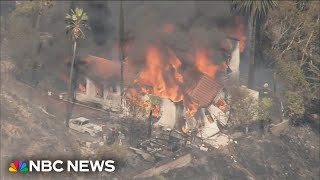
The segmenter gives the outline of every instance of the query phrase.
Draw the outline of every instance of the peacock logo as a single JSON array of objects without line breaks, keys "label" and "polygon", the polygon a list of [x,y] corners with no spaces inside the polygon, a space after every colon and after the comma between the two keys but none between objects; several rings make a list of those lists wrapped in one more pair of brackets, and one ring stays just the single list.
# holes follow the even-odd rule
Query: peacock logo
[{"label": "peacock logo", "polygon": [[9,172],[28,172],[28,168],[26,163],[22,160],[14,160],[11,164],[10,162]]}]

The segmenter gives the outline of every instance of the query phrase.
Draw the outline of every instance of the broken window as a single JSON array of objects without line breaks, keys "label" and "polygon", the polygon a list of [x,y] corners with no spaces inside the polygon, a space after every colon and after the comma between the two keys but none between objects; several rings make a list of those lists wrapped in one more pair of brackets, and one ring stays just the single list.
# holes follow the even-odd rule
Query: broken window
[{"label": "broken window", "polygon": [[87,82],[85,78],[86,77],[80,76],[78,80],[78,92],[85,93],[86,93],[87,87]]},{"label": "broken window", "polygon": [[95,83],[95,95],[98,97],[102,98],[103,96],[103,85],[99,83]]}]

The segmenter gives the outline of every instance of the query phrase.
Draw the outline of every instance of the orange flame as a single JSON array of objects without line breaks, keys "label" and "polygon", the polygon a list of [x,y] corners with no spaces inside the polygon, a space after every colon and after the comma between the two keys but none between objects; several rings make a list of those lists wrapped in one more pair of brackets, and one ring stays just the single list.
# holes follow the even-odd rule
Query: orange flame
[{"label": "orange flame", "polygon": [[163,98],[168,98],[175,102],[181,101],[183,97],[180,89],[177,82],[182,82],[182,75],[176,70],[181,62],[178,58],[174,57],[169,58],[171,61],[168,63],[163,63],[162,60],[163,60],[161,56],[158,48],[154,46],[150,46],[147,50],[146,57],[146,66],[140,74],[138,80],[141,90],[141,92],[146,94],[150,93]]},{"label": "orange flame", "polygon": [[180,74],[178,68],[180,67],[181,63],[181,62],[177,57],[173,51],[169,49],[170,59],[170,63],[174,69],[174,76],[181,84],[183,81],[183,77],[181,73]]},{"label": "orange flame", "polygon": [[84,85],[80,83],[79,86],[79,91],[82,92],[86,92],[86,88],[85,85]]},{"label": "orange flame", "polygon": [[159,116],[160,108],[159,104],[156,104],[152,106],[152,114],[154,117],[158,117]]},{"label": "orange flame", "polygon": [[206,50],[204,49],[197,49],[195,57],[195,64],[198,70],[211,77],[214,77],[218,69],[218,66],[212,63],[208,56],[208,54]]},{"label": "orange flame", "polygon": [[150,109],[150,107],[149,109],[150,103],[148,102],[142,101],[144,100],[140,97],[136,88],[130,88],[126,91],[128,92],[128,96],[127,96],[131,103],[132,102],[136,106],[142,108],[143,114],[147,114]]},{"label": "orange flame", "polygon": [[102,94],[102,90],[96,85],[95,86],[95,91],[96,95],[101,95]]},{"label": "orange flame", "polygon": [[[221,63],[214,63],[213,54],[214,52],[206,47],[196,46],[195,51],[186,52],[186,57],[190,58],[192,63],[190,64],[186,63],[187,70],[183,73],[181,69],[182,61],[180,60],[172,49],[165,49],[154,44],[148,46],[146,50],[144,67],[135,81],[134,86],[128,89],[129,95],[128,97],[136,104],[149,110],[152,109],[154,114],[159,114],[159,107],[153,106],[143,101],[140,95],[152,94],[161,98],[167,98],[174,102],[182,102],[184,106],[185,117],[193,116],[197,111],[199,107],[199,104],[193,100],[189,92],[193,90],[185,87],[192,87],[194,86],[193,82],[189,82],[190,76],[186,72],[195,73],[195,76],[202,75],[206,75],[214,79],[218,71],[225,71],[228,66],[222,59]],[[246,38],[243,34],[244,30],[244,26],[240,17],[235,18],[237,28],[231,29],[227,27],[224,30],[240,39],[240,50],[243,51]],[[176,28],[174,24],[168,23],[161,28],[161,32],[168,33],[172,33]]]},{"label": "orange flame", "polygon": [[184,103],[185,115],[187,118],[194,115],[197,111],[199,106],[198,104],[190,100],[188,102],[187,98],[185,98]]},{"label": "orange flame", "polygon": [[[129,89],[130,99],[138,105],[142,107],[147,107],[143,103],[141,98],[137,98],[138,96],[138,92],[142,94],[152,94],[161,98],[168,98],[174,102],[178,102],[183,101],[185,109],[185,116],[193,116],[196,112],[198,108],[198,104],[190,100],[191,99],[184,90],[184,88],[182,88],[184,80],[183,74],[179,70],[181,64],[182,64],[180,60],[172,50],[168,49],[165,54],[169,55],[166,60],[163,55],[160,54],[160,49],[152,45],[147,48],[145,68],[140,72],[138,79],[136,79],[136,87]],[[153,114],[159,115],[159,105],[156,106],[152,107],[154,111]]]},{"label": "orange flame", "polygon": [[[137,98],[139,93],[142,94],[152,94],[161,98],[167,98],[175,102],[183,102],[186,117],[193,116],[197,111],[200,105],[193,101],[189,95],[186,91],[187,88],[184,88],[184,77],[180,69],[181,61],[171,49],[163,50],[162,51],[154,45],[150,45],[147,49],[145,59],[145,66],[140,73],[138,77],[135,81],[135,87],[130,89],[129,92],[131,101],[135,102],[139,106],[143,107],[147,107],[141,98]],[[209,51],[204,48],[200,48],[196,50],[195,55],[189,57],[194,57],[193,59],[194,65],[200,74],[202,73],[214,78],[219,69],[225,69],[226,65],[224,61],[219,64],[214,64],[212,60],[209,57]]]}]

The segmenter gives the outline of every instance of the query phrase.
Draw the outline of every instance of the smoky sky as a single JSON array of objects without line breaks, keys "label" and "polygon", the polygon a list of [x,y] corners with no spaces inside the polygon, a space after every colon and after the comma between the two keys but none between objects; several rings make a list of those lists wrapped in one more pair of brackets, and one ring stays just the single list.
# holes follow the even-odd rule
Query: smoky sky
[{"label": "smoky sky", "polygon": [[[217,49],[220,42],[227,36],[217,28],[217,22],[222,21],[227,21],[232,18],[229,9],[229,3],[213,1],[215,2],[203,1],[202,2],[188,1],[184,2],[180,1],[146,1],[144,2],[130,3],[124,2],[125,12],[125,28],[134,38],[132,48],[128,55],[139,58],[143,58],[144,53],[146,46],[151,43],[157,43],[161,45],[169,47],[179,54],[182,60],[187,59],[186,52],[192,52],[197,47],[203,47]],[[172,24],[176,27],[172,33],[163,33],[162,30],[163,26],[168,23]],[[216,53],[212,59],[219,59],[219,53]]]},{"label": "smoky sky", "polygon": [[90,14],[90,18],[89,25],[91,28],[92,33],[94,42],[98,45],[102,46],[106,44],[108,40],[112,39],[110,35],[113,33],[114,27],[115,25],[110,22],[110,21],[111,12],[106,1],[85,1],[83,3],[86,8],[87,13]]},{"label": "smoky sky", "polygon": [[[126,55],[131,59],[135,60],[137,64],[144,62],[146,48],[152,43],[162,49],[171,48],[176,54],[181,61],[188,61],[188,53],[193,53],[197,47],[213,48],[215,52],[211,58],[215,63],[223,58],[223,54],[216,50],[220,47],[220,42],[226,38],[226,34],[221,31],[221,26],[234,26],[234,17],[231,16],[229,2],[223,1],[123,1],[124,17],[124,26],[126,37],[132,39],[130,49]],[[50,32],[53,36],[53,45],[43,49],[37,59],[45,61],[44,72],[56,72],[51,70],[58,66],[65,66],[64,61],[72,56],[72,43],[65,32],[65,26],[64,17],[71,7],[77,7],[82,8],[88,13],[90,30],[85,31],[86,39],[80,40],[78,44],[77,55],[83,55],[90,54],[113,60],[118,61],[119,23],[120,1],[55,1],[55,5],[50,8],[45,10],[41,22],[40,32]],[[165,24],[174,24],[174,31],[165,34],[162,30]]]},{"label": "smoky sky", "polygon": [[[160,47],[168,47],[172,49],[183,59],[187,59],[186,52],[190,52],[194,51],[195,47],[203,47],[215,49],[219,48],[221,41],[227,36],[217,27],[234,23],[230,11],[230,6],[229,2],[223,1],[135,1],[123,1],[124,17],[124,24],[125,34],[132,38],[131,44],[131,48],[127,55],[133,59],[144,59],[146,48],[151,44],[155,44]],[[100,46],[106,48],[99,48],[103,51],[106,51],[109,59],[118,59],[117,46],[119,35],[119,23],[120,1],[83,1],[76,4],[85,9],[89,16],[89,24],[91,28],[88,37],[94,44],[94,46]],[[162,30],[165,24],[173,24],[175,28],[172,33],[164,33]],[[220,59],[221,55],[215,52],[215,56],[211,59]],[[90,46],[88,42],[86,47]]]}]

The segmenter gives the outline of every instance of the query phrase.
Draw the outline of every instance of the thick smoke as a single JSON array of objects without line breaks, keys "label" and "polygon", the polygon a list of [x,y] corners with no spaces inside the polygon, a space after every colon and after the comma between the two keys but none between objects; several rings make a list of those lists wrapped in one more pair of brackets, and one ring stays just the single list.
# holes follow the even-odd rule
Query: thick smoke
[{"label": "thick smoke", "polygon": [[[221,27],[233,25],[234,19],[230,13],[230,6],[229,2],[219,1],[160,1],[123,1],[124,15],[125,18],[124,22],[125,34],[131,38],[130,45],[130,49],[127,53],[128,56],[137,61],[143,61],[147,47],[151,44],[155,44],[159,47],[173,49],[182,61],[187,61],[186,52],[192,53],[196,47],[218,50],[221,44],[221,41],[225,39],[226,34],[221,31]],[[86,44],[82,45],[84,50],[83,53],[92,53],[116,60],[118,59],[117,45],[119,37],[119,13],[120,1],[87,1],[85,2],[77,2],[74,6],[79,6],[85,9],[89,16],[91,29],[87,36]],[[166,33],[162,30],[168,23],[174,27],[172,33]],[[210,58],[216,62],[220,60],[223,56],[216,50],[214,56]]]},{"label": "thick smoke", "polygon": [[[215,51],[214,55],[211,59],[216,62],[220,60],[223,56],[217,51],[221,45],[221,41],[225,39],[226,34],[222,32],[221,27],[226,26],[234,26],[234,17],[231,16],[229,2],[219,1],[146,1],[123,1],[125,34],[131,38],[130,44],[132,48],[128,51],[127,56],[138,61],[143,61],[147,47],[152,43],[160,47],[173,49],[182,61],[188,60],[187,53],[191,53],[198,47],[212,49]],[[62,18],[67,11],[71,6],[83,8],[89,16],[89,24],[91,29],[86,32],[86,40],[79,42],[79,55],[88,54],[92,54],[114,60],[118,60],[119,13],[120,1],[74,1],[73,3],[61,2],[56,2],[57,7],[64,6],[64,13],[60,13],[59,17]],[[58,26],[51,23],[54,27],[50,27],[49,32],[51,28],[55,29],[60,28],[55,33],[57,38],[65,39],[66,37],[64,33],[63,22]],[[174,27],[172,33],[166,33],[162,30],[166,24],[170,24]]]},{"label": "thick smoke", "polygon": [[[212,49],[216,50],[221,46],[221,41],[225,39],[226,34],[221,31],[218,26],[225,25],[220,22],[234,22],[233,17],[230,16],[229,3],[216,1],[211,2],[207,1],[189,1],[185,2],[173,1],[163,1],[159,2],[153,1],[147,1],[143,2],[124,2],[125,14],[125,29],[133,36],[134,40],[131,45],[132,49],[128,52],[128,56],[137,59],[142,59],[144,55],[147,46],[151,43],[157,44],[159,46],[169,47],[175,51],[182,61],[184,61],[189,58],[186,56],[186,52],[193,52],[196,47]],[[172,24],[174,28],[173,32],[169,33],[163,32],[163,29],[166,24]],[[210,58],[215,61],[218,61],[222,58],[218,51]]]},{"label": "thick smoke", "polygon": [[85,1],[87,2],[82,2],[86,8],[85,9],[90,16],[90,19],[89,24],[91,28],[91,34],[93,35],[92,37],[95,43],[100,46],[103,46],[111,40],[112,38],[111,34],[113,33],[114,27],[110,21],[111,12],[106,1]]},{"label": "thick smoke", "polygon": [[[193,53],[196,47],[205,48],[215,50],[210,59],[217,63],[222,59],[223,54],[218,50],[221,44],[221,41],[225,39],[226,35],[222,30],[224,26],[234,26],[234,17],[231,16],[229,8],[229,2],[211,1],[127,1],[123,1],[125,34],[131,39],[130,46],[127,56],[136,61],[137,64],[144,61],[146,49],[151,43],[162,49],[170,48],[174,51],[181,61],[186,62],[190,60],[188,53]],[[86,31],[86,39],[79,41],[77,55],[83,55],[90,54],[118,61],[119,19],[119,13],[120,1],[76,1],[68,2],[56,1],[54,6],[45,11],[41,20],[40,32],[50,32],[53,36],[52,45],[46,48],[42,48],[40,53],[34,59],[38,61],[44,61],[43,73],[50,72],[58,72],[53,69],[59,69],[63,66],[66,59],[72,55],[72,43],[67,37],[65,31],[64,16],[72,6],[85,9],[89,17],[89,24],[92,30]],[[164,27],[169,24],[172,31],[169,33],[164,32]]]}]

